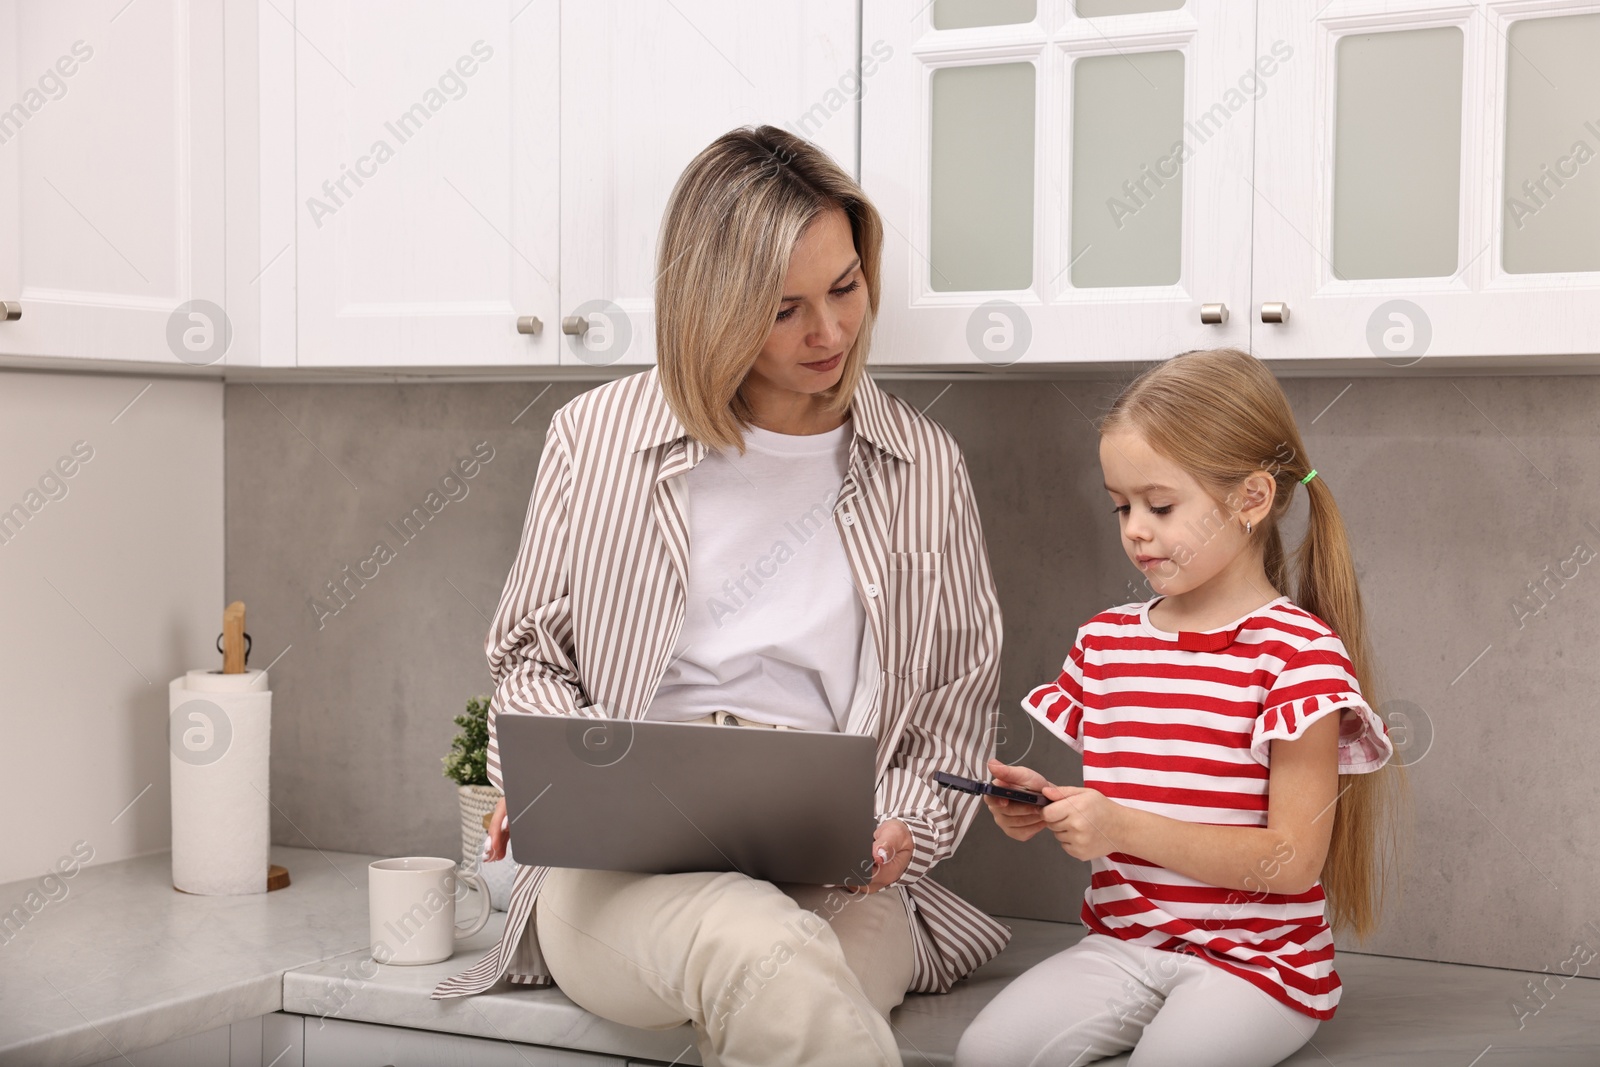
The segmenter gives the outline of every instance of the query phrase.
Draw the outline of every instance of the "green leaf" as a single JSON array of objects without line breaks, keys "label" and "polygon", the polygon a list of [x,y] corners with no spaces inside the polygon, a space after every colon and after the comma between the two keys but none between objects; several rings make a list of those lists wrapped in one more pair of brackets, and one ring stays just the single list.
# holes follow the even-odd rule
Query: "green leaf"
[{"label": "green leaf", "polygon": [[467,699],[465,714],[454,716],[453,722],[461,728],[452,743],[452,752],[442,758],[445,775],[461,785],[491,785],[487,775],[488,713],[490,700],[485,695]]}]

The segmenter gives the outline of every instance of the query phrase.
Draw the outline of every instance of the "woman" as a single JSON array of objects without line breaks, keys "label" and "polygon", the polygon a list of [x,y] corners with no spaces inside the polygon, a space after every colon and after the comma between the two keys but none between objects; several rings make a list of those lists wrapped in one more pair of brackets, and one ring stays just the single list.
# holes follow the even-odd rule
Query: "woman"
[{"label": "woman", "polygon": [[[502,942],[474,967],[439,984],[434,999],[480,992],[506,973],[514,983],[558,986],[584,1009],[628,1025],[661,1029],[692,1022],[706,1064],[900,1064],[887,1014],[910,991],[942,992],[1003,949],[1010,931],[925,876],[954,850],[978,808],[977,797],[936,788],[935,770],[985,778],[998,685],[1001,621],[969,479],[954,439],[908,404],[884,393],[864,374],[878,294],[882,221],[857,184],[819,150],[779,129],[733,130],[706,148],[683,172],[665,209],[656,293],[657,366],[581,394],[552,417],[518,553],[485,646],[496,685],[489,715],[488,777],[501,786],[495,723],[499,713],[536,713],[838,730],[877,737],[877,831],[862,847],[863,891],[766,883],[734,872],[655,875],[519,866]],[[490,858],[504,856],[504,801],[494,813]]]}]

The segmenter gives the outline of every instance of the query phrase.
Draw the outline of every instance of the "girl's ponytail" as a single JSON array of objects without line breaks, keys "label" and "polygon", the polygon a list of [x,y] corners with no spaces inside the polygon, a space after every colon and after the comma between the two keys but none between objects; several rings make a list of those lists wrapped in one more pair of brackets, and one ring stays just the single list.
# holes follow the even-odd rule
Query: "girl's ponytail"
[{"label": "girl's ponytail", "polygon": [[[1295,553],[1295,600],[1298,605],[1327,622],[1342,639],[1359,676],[1370,674],[1365,619],[1352,554],[1343,520],[1327,481],[1312,477],[1303,485],[1308,497],[1308,521],[1304,538]],[[1311,470],[1303,458],[1289,471],[1296,481],[1302,481]]]},{"label": "girl's ponytail", "polygon": [[[1363,941],[1375,930],[1391,885],[1396,881],[1398,840],[1395,831],[1406,785],[1402,765],[1394,759],[1385,768],[1372,773],[1340,775],[1330,844],[1321,877],[1334,927],[1346,929]],[[1318,474],[1305,484],[1309,502],[1306,534],[1296,554],[1295,603],[1322,619],[1341,637],[1368,705],[1379,708],[1375,665],[1371,657],[1362,602],[1346,528],[1329,485]]]}]

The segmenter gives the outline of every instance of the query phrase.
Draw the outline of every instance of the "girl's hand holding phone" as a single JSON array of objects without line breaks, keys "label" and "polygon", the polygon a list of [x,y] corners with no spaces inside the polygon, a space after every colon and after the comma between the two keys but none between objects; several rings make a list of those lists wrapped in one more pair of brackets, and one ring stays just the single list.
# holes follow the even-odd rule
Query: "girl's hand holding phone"
[{"label": "girl's hand holding phone", "polygon": [[1119,850],[1127,809],[1096,790],[1054,785],[1037,772],[1025,767],[1008,765],[997,759],[990,759],[989,766],[994,783],[1041,794],[1052,802],[1042,807],[989,796],[982,798],[1002,831],[1017,841],[1026,841],[1048,828],[1066,852],[1078,860],[1091,860]]},{"label": "girl's hand holding phone", "polygon": [[1128,809],[1093,789],[1047,785],[1040,791],[1052,802],[1039,810],[1042,819],[1068,854],[1079,860],[1093,860],[1123,849],[1117,843],[1122,839],[1125,820]]},{"label": "girl's hand holding phone", "polygon": [[[1044,808],[1031,804],[985,795],[983,801],[1004,834],[1018,841],[1028,841],[1047,826],[1043,814]],[[994,784],[1041,794],[1047,788],[1053,788],[1041,774],[1028,768],[1009,765],[997,759],[990,759],[989,764]]]}]

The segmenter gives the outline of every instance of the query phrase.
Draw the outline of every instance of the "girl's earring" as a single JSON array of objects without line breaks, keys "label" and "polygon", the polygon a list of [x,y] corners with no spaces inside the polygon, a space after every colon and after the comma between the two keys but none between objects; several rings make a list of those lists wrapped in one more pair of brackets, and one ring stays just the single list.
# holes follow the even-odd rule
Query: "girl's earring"
[{"label": "girl's earring", "polygon": [[1252,531],[1252,525],[1251,521],[1247,519],[1246,523],[1246,527],[1247,537]]}]

